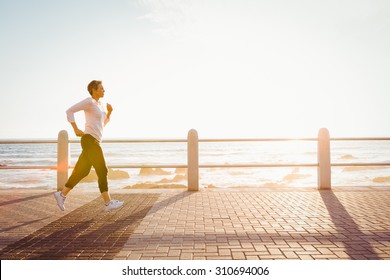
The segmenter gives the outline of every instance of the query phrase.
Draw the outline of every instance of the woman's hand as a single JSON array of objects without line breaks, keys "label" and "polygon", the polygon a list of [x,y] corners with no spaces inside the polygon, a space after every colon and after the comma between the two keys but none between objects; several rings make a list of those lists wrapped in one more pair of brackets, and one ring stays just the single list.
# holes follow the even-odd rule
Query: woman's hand
[{"label": "woman's hand", "polygon": [[112,104],[107,103],[106,107],[107,105],[107,112],[110,113],[114,110],[113,109],[111,105]]},{"label": "woman's hand", "polygon": [[74,129],[74,131],[76,135],[76,136],[81,137],[84,135],[84,132],[81,130],[77,128],[78,129]]},{"label": "woman's hand", "polygon": [[84,132],[78,128],[77,124],[75,122],[71,122],[71,124],[73,128],[76,135],[76,136],[81,137],[84,135]]},{"label": "woman's hand", "polygon": [[111,114],[113,110],[112,106],[110,105],[112,104],[107,103],[106,108],[107,106],[107,119],[110,119]]}]

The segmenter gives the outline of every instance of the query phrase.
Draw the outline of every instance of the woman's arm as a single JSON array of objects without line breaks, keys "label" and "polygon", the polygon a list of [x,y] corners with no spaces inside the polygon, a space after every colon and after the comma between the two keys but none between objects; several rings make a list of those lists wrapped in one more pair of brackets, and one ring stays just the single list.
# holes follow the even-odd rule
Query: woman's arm
[{"label": "woman's arm", "polygon": [[77,123],[76,125],[74,114],[79,111],[88,109],[91,103],[91,99],[87,98],[76,104],[72,106],[66,111],[67,117],[67,119],[71,124],[73,128],[76,135],[76,136],[80,136],[80,137],[84,135],[84,132],[78,128]]},{"label": "woman's arm", "polygon": [[71,124],[73,128],[76,135],[77,136],[82,137],[84,134],[84,132],[78,128],[77,124],[75,123],[77,122],[71,122]]},{"label": "woman's arm", "polygon": [[110,105],[112,104],[107,103],[107,113],[106,118],[104,122],[104,126],[105,125],[109,122],[111,114],[113,110],[112,106]]}]

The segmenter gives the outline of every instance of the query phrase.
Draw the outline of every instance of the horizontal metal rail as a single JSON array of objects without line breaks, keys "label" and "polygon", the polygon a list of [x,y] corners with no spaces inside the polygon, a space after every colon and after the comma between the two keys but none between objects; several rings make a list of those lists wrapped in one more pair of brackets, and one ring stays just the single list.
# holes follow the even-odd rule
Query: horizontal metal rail
[{"label": "horizontal metal rail", "polygon": [[390,138],[388,137],[368,137],[364,138],[360,137],[361,138],[330,138],[330,141],[390,141]]},{"label": "horizontal metal rail", "polygon": [[7,145],[14,144],[57,144],[58,140],[0,140],[0,144],[9,144]]},{"label": "horizontal metal rail", "polygon": [[[248,164],[244,163],[242,164],[200,164],[198,168],[273,168],[306,167],[318,167],[318,163],[294,164]],[[189,166],[185,164],[132,164],[128,165],[124,164],[119,164],[117,165],[106,165],[110,168],[125,169],[148,168],[186,168]],[[19,166],[15,165],[13,166],[0,166],[0,170],[57,170],[57,166],[34,166],[30,165],[26,166]],[[331,166],[334,167],[390,167],[390,163],[332,163]],[[70,169],[75,168],[71,164],[69,167]]]},{"label": "horizontal metal rail", "polygon": [[382,166],[383,167],[390,166],[390,163],[332,163],[331,166],[338,167],[347,167],[351,166],[352,167],[357,166],[378,167]]},{"label": "horizontal metal rail", "polygon": [[[197,167],[202,168],[275,168],[279,167],[283,168],[290,167],[318,167],[318,163],[312,163],[298,164],[300,163],[294,164],[295,163],[289,164],[249,164],[244,163],[240,164],[220,164],[222,165],[214,164],[201,164]],[[113,165],[107,166],[110,168],[169,168],[187,168],[189,165],[160,165],[157,164],[153,165]],[[390,163],[333,163],[330,165],[336,167],[359,166],[370,166],[374,167],[376,166],[380,167],[380,166],[384,167],[389,166],[390,168]]]},{"label": "horizontal metal rail", "polygon": [[[201,164],[197,166],[200,168],[251,168],[284,167],[316,167],[319,165],[317,164],[248,164],[244,163],[242,164],[220,164],[222,165],[214,164]],[[168,165],[111,165],[108,167],[113,168],[188,168],[188,165],[172,165],[166,164]]]},{"label": "horizontal metal rail", "polygon": [[202,142],[276,142],[295,141],[318,141],[318,138],[234,138],[236,139],[231,138],[227,138],[225,139],[200,139],[197,141]]},{"label": "horizontal metal rail", "polygon": [[1,164],[0,169],[20,170],[24,170],[22,169],[29,170],[33,169],[46,170],[44,169],[56,170],[57,168],[57,166],[30,166],[32,165],[26,166],[16,166],[18,165],[10,166],[6,165],[2,165]]},{"label": "horizontal metal rail", "polygon": [[[163,143],[170,142],[174,143],[181,142],[185,143],[188,141],[185,139],[107,139],[102,142],[103,143]],[[57,144],[58,140],[49,139],[47,140],[41,140],[37,139],[33,140],[27,140],[0,140],[0,145],[3,144]],[[67,143],[80,143],[80,139],[71,139],[67,141],[69,142]]]},{"label": "horizontal metal rail", "polygon": [[[318,141],[318,138],[228,138],[222,139],[212,138],[208,139],[198,139],[198,142],[274,142],[297,141]],[[105,143],[170,143],[186,143],[189,141],[186,139],[107,139],[102,142]],[[59,140],[51,139],[34,139],[28,140],[0,140],[0,144],[57,144]],[[357,137],[347,138],[330,138],[330,141],[390,141],[390,137]],[[80,143],[80,139],[70,139],[68,143]]]}]

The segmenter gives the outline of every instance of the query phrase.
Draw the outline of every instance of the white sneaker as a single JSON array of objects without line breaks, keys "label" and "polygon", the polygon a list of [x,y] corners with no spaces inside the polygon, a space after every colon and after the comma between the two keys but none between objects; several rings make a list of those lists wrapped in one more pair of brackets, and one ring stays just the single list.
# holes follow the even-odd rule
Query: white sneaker
[{"label": "white sneaker", "polygon": [[54,193],[54,196],[57,202],[58,207],[63,211],[65,210],[65,208],[64,203],[66,198],[62,196],[60,191],[58,191]]},{"label": "white sneaker", "polygon": [[124,203],[124,201],[112,200],[106,205],[105,206],[105,211],[107,212],[112,210],[115,209],[122,207]]}]

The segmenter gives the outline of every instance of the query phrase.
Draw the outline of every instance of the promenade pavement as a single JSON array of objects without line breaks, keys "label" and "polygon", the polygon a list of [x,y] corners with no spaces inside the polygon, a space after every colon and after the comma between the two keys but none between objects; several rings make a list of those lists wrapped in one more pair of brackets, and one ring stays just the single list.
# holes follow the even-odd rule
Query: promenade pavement
[{"label": "promenade pavement", "polygon": [[197,192],[189,192],[185,190],[142,190],[120,189],[111,191],[113,198],[125,201],[124,207],[105,214],[98,190],[75,189],[66,200],[66,212],[59,211],[53,196],[54,190],[0,190],[0,259],[109,259],[118,260],[131,259],[184,260],[235,259],[239,260],[254,259],[300,259],[304,260],[323,259],[390,259],[390,188],[359,188],[336,188],[326,191],[319,191],[314,188],[297,189],[277,188],[231,189],[204,189]]}]

